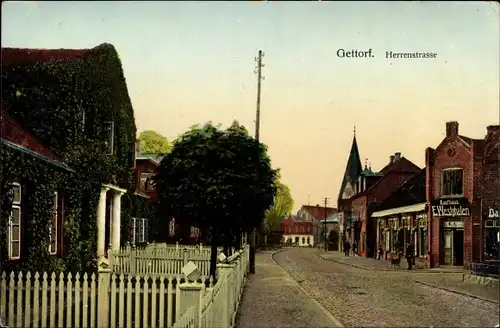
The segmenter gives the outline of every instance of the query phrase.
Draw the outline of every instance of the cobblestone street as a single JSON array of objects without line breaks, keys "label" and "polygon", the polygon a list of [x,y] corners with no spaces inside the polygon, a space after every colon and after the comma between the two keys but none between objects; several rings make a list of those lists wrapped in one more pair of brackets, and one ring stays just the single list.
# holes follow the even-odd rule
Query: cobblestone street
[{"label": "cobblestone street", "polygon": [[337,327],[336,322],[329,317],[322,309],[303,293],[297,283],[271,259],[272,252],[256,253],[256,274],[250,275],[244,292],[236,320],[236,327],[242,328],[281,327],[291,327],[295,328],[308,327]]},{"label": "cobblestone street", "polygon": [[400,270],[390,271],[368,270],[325,260],[318,256],[316,249],[307,249],[291,248],[275,254],[274,259],[317,300],[335,316],[344,326],[375,326],[394,327],[398,326],[443,327],[494,327],[499,321],[499,303],[489,302],[417,283],[419,281],[438,286],[458,284],[461,273],[435,273]]}]

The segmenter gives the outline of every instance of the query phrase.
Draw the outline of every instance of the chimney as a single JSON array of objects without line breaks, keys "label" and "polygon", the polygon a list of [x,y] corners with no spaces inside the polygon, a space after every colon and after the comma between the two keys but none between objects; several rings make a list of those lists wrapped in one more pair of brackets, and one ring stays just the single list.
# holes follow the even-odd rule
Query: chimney
[{"label": "chimney", "polygon": [[395,161],[395,157],[396,156],[392,155],[390,157],[390,163],[393,163]]},{"label": "chimney", "polygon": [[500,125],[489,125],[491,126],[487,126],[487,135],[490,135],[495,132],[500,130]]},{"label": "chimney", "polygon": [[446,137],[458,136],[458,131],[459,123],[455,121],[450,121],[452,122],[446,122]]},{"label": "chimney", "polygon": [[396,152],[395,154],[395,158],[394,160],[396,163],[396,161],[400,160],[401,156],[401,152]]}]

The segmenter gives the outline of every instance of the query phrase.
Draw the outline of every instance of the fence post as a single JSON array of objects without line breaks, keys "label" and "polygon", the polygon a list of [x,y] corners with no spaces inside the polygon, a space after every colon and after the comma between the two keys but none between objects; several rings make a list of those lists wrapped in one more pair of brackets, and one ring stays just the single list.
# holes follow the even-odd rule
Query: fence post
[{"label": "fence post", "polygon": [[137,272],[136,254],[136,250],[135,246],[132,246],[130,249],[130,273],[128,274],[136,274]]},{"label": "fence post", "polygon": [[109,291],[111,276],[111,270],[108,263],[105,259],[101,259],[99,264],[98,271],[98,293],[97,297],[98,307],[98,327],[109,328],[109,299],[110,298]]},{"label": "fence post", "polygon": [[233,310],[233,306],[231,303],[231,291],[232,285],[231,287],[232,282],[230,281],[232,272],[234,269],[234,264],[217,264],[217,268],[219,273],[219,279],[225,279],[224,286],[225,284],[224,291],[224,305],[223,307],[226,311],[224,315],[222,326],[226,327],[230,327],[232,322]]},{"label": "fence post", "polygon": [[192,306],[196,307],[194,311],[196,327],[197,328],[201,327],[201,305],[200,305],[202,298],[203,283],[191,282],[187,282],[180,284],[179,289],[180,296],[179,299],[179,303],[176,307],[176,312],[180,314],[179,318]]},{"label": "fence post", "polygon": [[183,250],[183,266],[185,266],[188,262],[189,261],[188,250],[189,249],[185,248]]}]

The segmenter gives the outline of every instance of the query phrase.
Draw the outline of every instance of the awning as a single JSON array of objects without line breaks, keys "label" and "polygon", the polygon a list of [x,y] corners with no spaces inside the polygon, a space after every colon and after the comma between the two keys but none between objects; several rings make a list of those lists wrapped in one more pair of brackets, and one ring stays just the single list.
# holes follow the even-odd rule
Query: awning
[{"label": "awning", "polygon": [[416,212],[420,212],[425,210],[425,203],[421,203],[417,204],[406,206],[389,209],[381,211],[374,212],[371,217],[382,217],[399,214]]}]

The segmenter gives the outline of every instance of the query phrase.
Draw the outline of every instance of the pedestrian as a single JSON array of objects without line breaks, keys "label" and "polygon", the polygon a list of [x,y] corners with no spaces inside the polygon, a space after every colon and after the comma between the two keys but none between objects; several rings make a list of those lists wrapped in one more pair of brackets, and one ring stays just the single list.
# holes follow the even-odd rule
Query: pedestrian
[{"label": "pedestrian", "polygon": [[345,256],[347,256],[348,258],[350,250],[350,245],[349,241],[345,240],[344,243],[344,252]]},{"label": "pedestrian", "polygon": [[352,248],[353,250],[353,255],[356,256],[357,252],[357,245],[358,247],[357,242],[355,239],[353,242]]},{"label": "pedestrian", "polygon": [[383,250],[382,246],[379,246],[378,253],[378,258],[376,259],[380,260],[381,259],[383,254]]},{"label": "pedestrian", "polygon": [[414,261],[414,245],[411,243],[407,245],[406,252],[406,257],[408,265],[408,270],[412,270],[412,266]]}]

